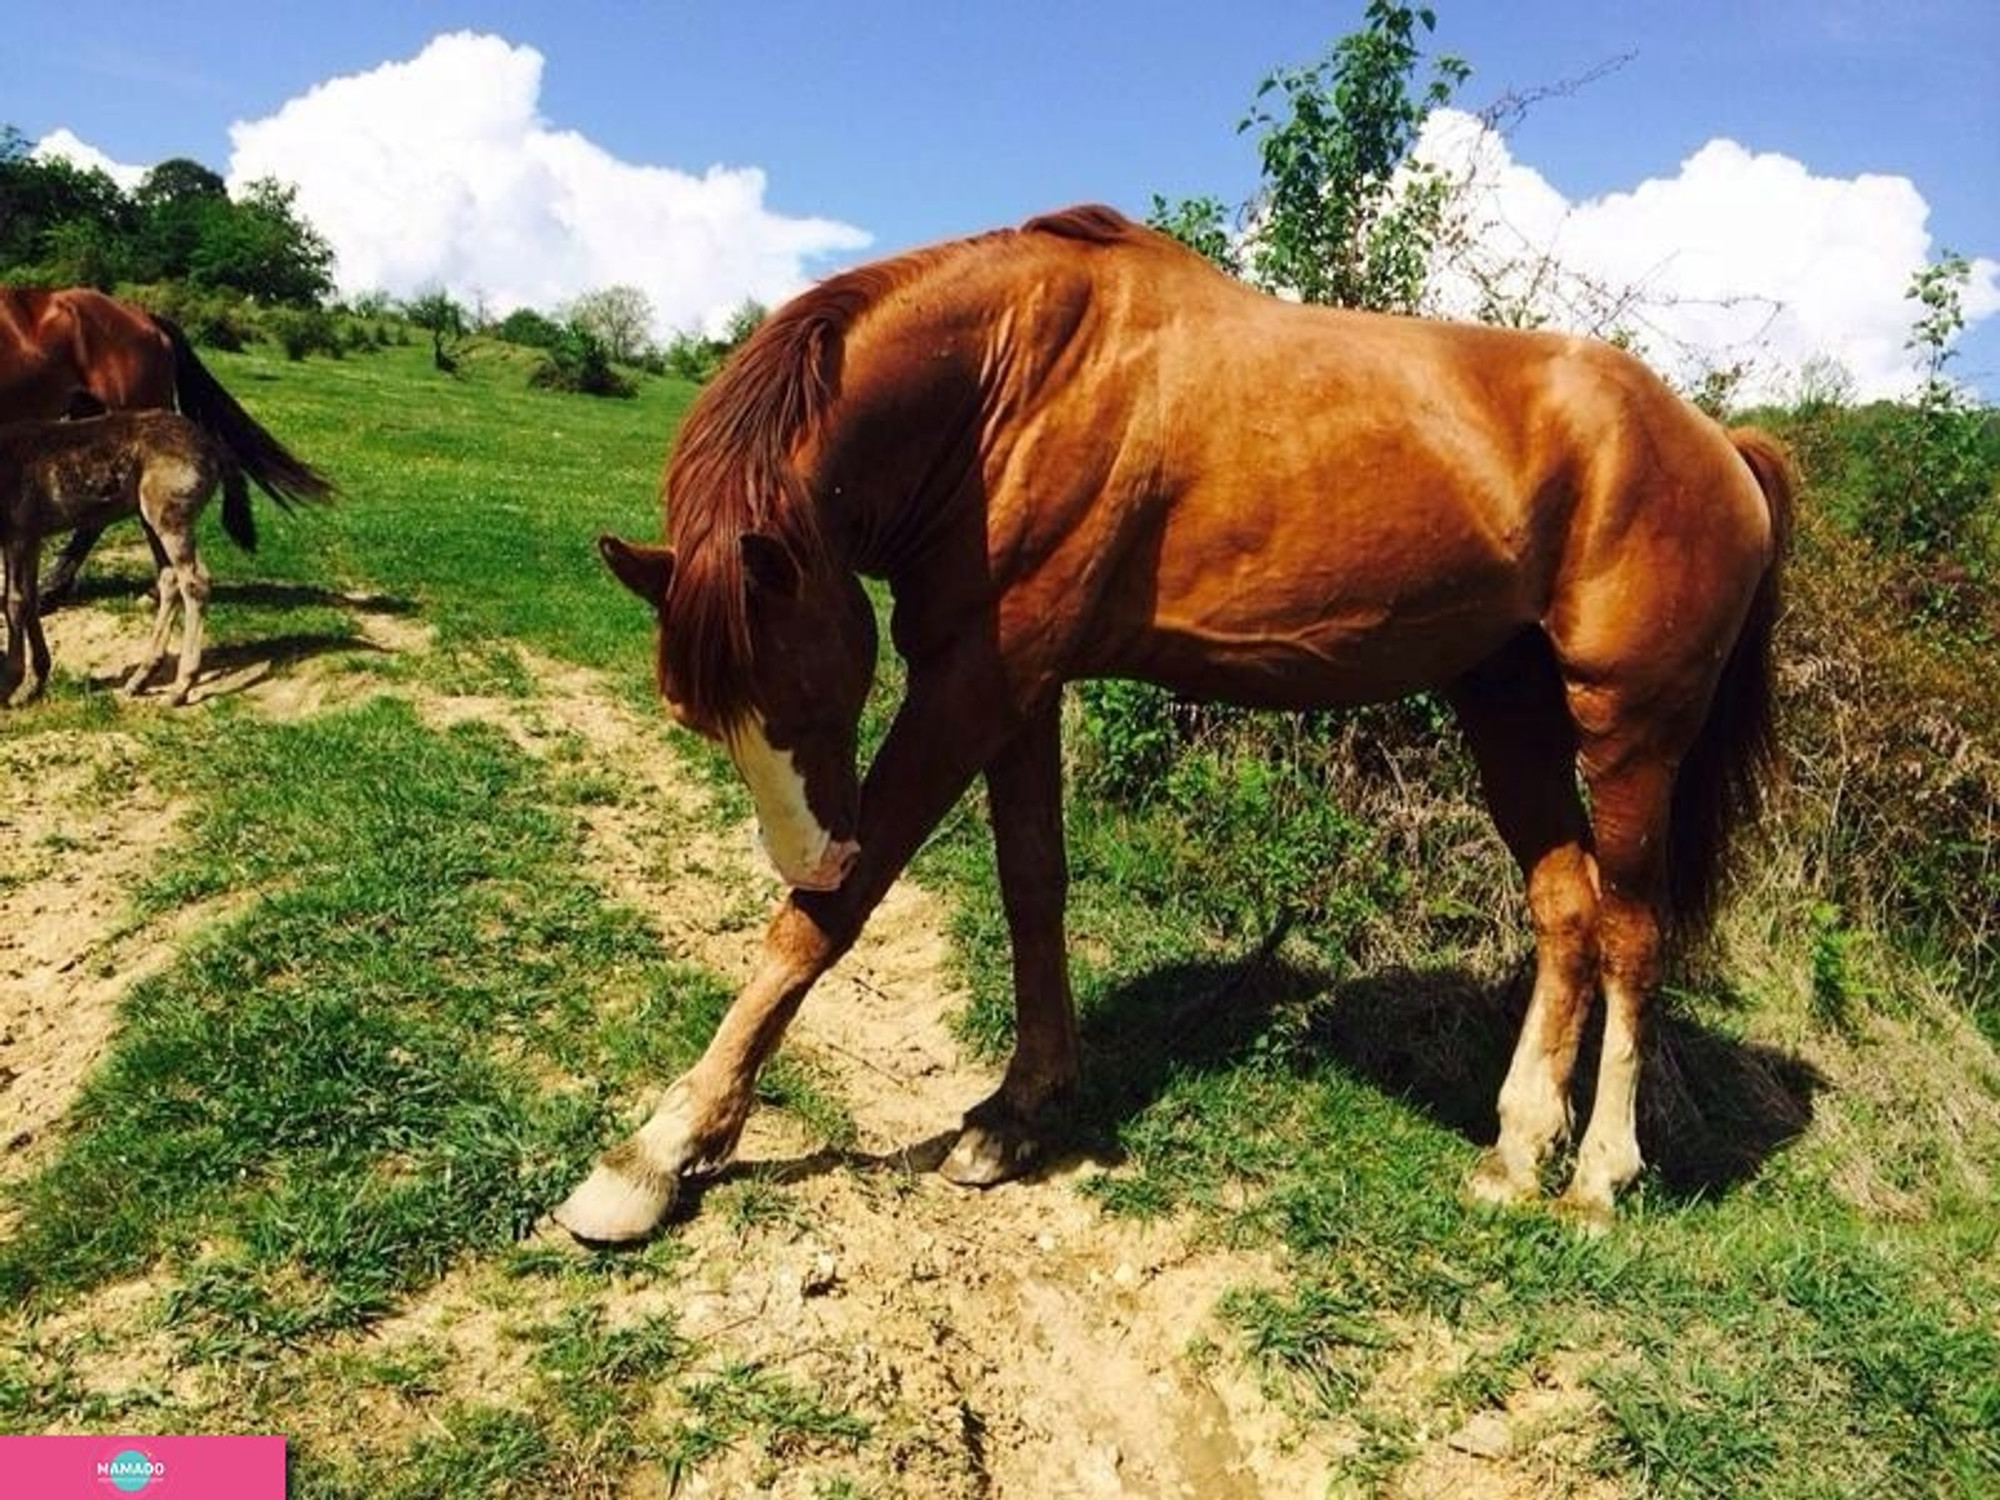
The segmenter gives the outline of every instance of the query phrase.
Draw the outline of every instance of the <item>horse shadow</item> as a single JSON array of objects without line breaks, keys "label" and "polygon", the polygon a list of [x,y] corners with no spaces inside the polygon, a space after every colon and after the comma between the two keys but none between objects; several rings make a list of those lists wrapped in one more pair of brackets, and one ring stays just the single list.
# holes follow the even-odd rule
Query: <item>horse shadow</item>
[{"label": "horse shadow", "polygon": [[[1284,1055],[1300,1071],[1327,1063],[1397,1099],[1473,1146],[1489,1146],[1498,1135],[1497,1100],[1524,1018],[1533,980],[1529,966],[1497,980],[1462,968],[1393,968],[1342,981],[1274,954],[1233,961],[1172,964],[1112,988],[1082,1022],[1085,1068],[1082,1154],[1115,1163],[1119,1129],[1159,1099],[1175,1077],[1236,1067],[1284,1020]],[[1706,1026],[1664,995],[1650,1020],[1639,1092],[1638,1138],[1650,1171],[1669,1201],[1688,1203],[1725,1194],[1756,1179],[1770,1160],[1804,1134],[1826,1079],[1795,1055]],[[1603,1031],[1601,1005],[1594,1007],[1580,1046],[1572,1103],[1579,1133],[1594,1103],[1596,1065]]]},{"label": "horse shadow", "polygon": [[[1487,1146],[1497,1136],[1496,1102],[1527,1007],[1532,975],[1526,968],[1497,980],[1460,968],[1396,968],[1345,980],[1264,949],[1236,961],[1175,962],[1135,976],[1103,994],[1080,1020],[1084,1082],[1073,1116],[1038,1177],[1083,1163],[1118,1164],[1120,1129],[1162,1098],[1176,1078],[1239,1067],[1283,1024],[1284,1056],[1299,1071],[1329,1063],[1406,1104],[1473,1146]],[[1668,1202],[1691,1203],[1724,1195],[1756,1179],[1770,1160],[1806,1132],[1825,1078],[1801,1058],[1706,1026],[1663,1000],[1652,1020],[1640,1087],[1639,1139],[1650,1171]],[[838,1169],[916,1173],[935,1169],[957,1139],[955,1123],[936,1134],[879,1154],[830,1147],[792,1160],[733,1165],[692,1183],[675,1217],[696,1212],[704,1188],[751,1173],[790,1183]],[[1600,1005],[1583,1033],[1572,1103],[1579,1128],[1590,1112],[1602,1026]]]},{"label": "horse shadow", "polygon": [[[191,702],[231,696],[321,656],[338,655],[393,655],[392,649],[353,631],[305,629],[204,646],[200,673]],[[402,618],[418,614],[418,602],[395,595],[349,593],[318,585],[263,580],[219,581],[213,582],[206,609],[266,611],[279,615],[315,606],[359,614]],[[125,602],[141,591],[141,584],[131,577],[109,572],[79,580],[67,603],[77,605]],[[121,684],[130,667],[88,674],[84,681],[95,690]]]},{"label": "horse shadow", "polygon": [[[408,617],[419,613],[420,605],[414,600],[387,594],[356,594],[319,585],[265,580],[238,581],[214,579],[206,607],[226,606],[286,610],[317,606],[392,617]],[[114,568],[97,570],[79,578],[59,608],[96,603],[121,603],[152,590],[154,576],[124,573]]]}]

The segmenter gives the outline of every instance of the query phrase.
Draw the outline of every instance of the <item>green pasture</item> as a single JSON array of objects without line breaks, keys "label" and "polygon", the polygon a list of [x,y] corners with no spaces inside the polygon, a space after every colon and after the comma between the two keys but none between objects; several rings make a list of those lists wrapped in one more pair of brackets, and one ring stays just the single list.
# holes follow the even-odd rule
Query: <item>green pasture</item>
[{"label": "green pasture", "polygon": [[[186,835],[123,891],[127,927],[186,920],[190,936],[126,995],[115,1034],[53,1138],[23,1143],[0,1205],[0,1431],[286,1431],[295,1497],[610,1494],[619,1475],[683,1484],[718,1450],[755,1444],[809,1466],[816,1495],[889,1494],[868,1415],[774,1370],[714,1366],[671,1311],[685,1268],[672,1230],[635,1254],[583,1258],[523,1238],[608,1139],[632,1097],[692,1058],[729,997],[721,980],[663,955],[641,919],[593,879],[584,812],[638,794],[613,767],[530,753],[494,723],[440,724],[417,710],[419,691],[507,699],[535,723],[540,659],[590,666],[631,703],[648,698],[648,622],[597,563],[596,532],[654,533],[661,458],[694,388],[649,378],[633,402],[532,392],[516,351],[483,344],[445,378],[421,346],[294,364],[272,351],[203,357],[261,421],[339,480],[339,504],[283,518],[259,501],[263,547],[249,559],[212,537],[211,655],[225,667],[268,658],[365,676],[382,691],[283,721],[231,696],[169,714],[63,668],[42,703],[0,717],[0,768],[18,789],[60,759],[119,741],[120,765],[187,802]],[[1289,1282],[1226,1295],[1216,1338],[1184,1356],[1248,1367],[1302,1431],[1338,1430],[1342,1493],[1393,1489],[1423,1442],[1566,1370],[1598,1403],[1557,1487],[1636,1495],[1994,1495],[2000,1487],[2000,1068],[1954,969],[1826,913],[1777,844],[1728,919],[1720,962],[1677,980],[1649,1076],[1648,1173],[1611,1232],[1595,1238],[1545,1212],[1486,1213],[1461,1202],[1524,997],[1505,861],[1470,801],[1409,802],[1404,776],[1465,788],[1452,754],[1370,772],[1381,802],[1323,803],[1229,744],[1149,790],[1116,785],[1136,750],[1099,743],[1079,706],[1072,740],[1073,959],[1089,1056],[1077,1145],[1117,1164],[1089,1187],[1104,1216],[1180,1216],[1204,1244],[1283,1250]],[[446,1278],[472,1272],[518,1303],[530,1378],[504,1394],[435,1396],[436,1420],[413,1429],[363,1420],[388,1397],[454,1389],[420,1344],[377,1357],[364,1336]],[[957,958],[974,999],[957,1026],[965,1048],[995,1054],[1008,1036],[1004,926],[977,807],[950,821],[916,872],[950,902]],[[846,1103],[781,1059],[763,1093],[810,1132],[837,1138]],[[136,553],[98,562],[86,595],[140,623]],[[1375,1377],[1438,1330],[1466,1357],[1414,1384]],[[368,644],[371,613],[436,632],[432,651],[395,657]],[[120,1340],[152,1351],[136,1384],[102,1378]],[[664,1309],[634,1322],[614,1310],[638,1288]]]}]

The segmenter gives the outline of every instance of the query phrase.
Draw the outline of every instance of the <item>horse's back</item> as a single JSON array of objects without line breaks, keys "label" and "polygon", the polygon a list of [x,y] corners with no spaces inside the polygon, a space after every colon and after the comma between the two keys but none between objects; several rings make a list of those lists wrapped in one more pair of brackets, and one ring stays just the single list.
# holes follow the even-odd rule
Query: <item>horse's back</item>
[{"label": "horse's back", "polygon": [[[1770,517],[1756,481],[1720,427],[1694,410],[1631,354],[1588,339],[1289,304],[1250,290],[1155,236],[1072,235],[1050,252],[1093,280],[1094,313],[1078,320],[1074,338],[1103,346],[1064,355],[1068,378],[1021,399],[1036,439],[993,491],[996,508],[1074,505],[1097,553],[1114,544],[1125,561],[1100,591],[1107,619],[1095,669],[1140,669],[1194,692],[1296,703],[1391,697],[1468,671],[1527,626],[1545,627],[1585,658],[1681,619],[1699,650],[1734,631],[1738,608],[1771,556]],[[1088,476],[1100,493],[1050,502],[1054,471]]]},{"label": "horse's back", "polygon": [[138,407],[171,407],[175,399],[175,355],[170,340],[149,314],[91,287],[54,288],[0,288],[0,417],[56,417],[74,414],[81,397],[84,409],[114,410]]},{"label": "horse's back", "polygon": [[197,511],[226,470],[226,461],[213,439],[192,421],[172,411],[147,409],[115,412],[78,420],[32,420],[0,424],[0,507],[5,507],[7,529],[46,536],[82,527],[99,527],[138,511],[145,496]]}]

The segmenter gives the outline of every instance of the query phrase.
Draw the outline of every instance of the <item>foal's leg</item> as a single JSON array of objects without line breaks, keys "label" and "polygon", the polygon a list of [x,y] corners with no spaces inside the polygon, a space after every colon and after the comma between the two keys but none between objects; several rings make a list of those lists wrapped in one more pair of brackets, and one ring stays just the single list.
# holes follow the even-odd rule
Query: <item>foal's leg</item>
[{"label": "foal's leg", "polygon": [[[199,668],[202,651],[203,611],[211,589],[210,575],[198,554],[192,525],[163,531],[159,537],[169,564],[160,574],[159,584],[163,602],[168,595],[169,575],[182,603],[183,633],[177,672],[167,700],[174,706],[185,702]],[[165,646],[164,639],[160,640],[156,652]]]},{"label": "foal's leg", "polygon": [[1598,969],[1598,905],[1587,823],[1577,789],[1575,735],[1545,643],[1533,637],[1508,650],[1498,661],[1455,686],[1450,696],[1480,772],[1484,793],[1496,825],[1523,872],[1536,943],[1536,974],[1532,996],[1498,1101],[1499,1137],[1471,1174],[1466,1190],[1474,1197],[1496,1203],[1520,1202],[1539,1195],[1543,1163],[1571,1128],[1570,1088],[1582,1027],[1589,1011]]},{"label": "foal's leg", "polygon": [[606,1153],[586,1180],[553,1213],[558,1223],[582,1240],[608,1244],[640,1239],[653,1231],[672,1208],[682,1176],[727,1160],[751,1109],[756,1074],[774,1050],[814,981],[848,949],[896,877],[1006,736],[993,710],[998,697],[988,684],[968,678],[934,692],[913,673],[909,692],[863,786],[856,861],[840,888],[829,893],[790,891],[767,931],[758,968],[729,1010],[699,1061],[669,1088],[651,1117],[638,1131]]},{"label": "foal's leg", "polygon": [[1013,958],[1017,1022],[1016,1047],[1000,1089],[968,1113],[959,1140],[939,1169],[946,1178],[965,1186],[990,1186],[1019,1175],[1039,1156],[1050,1111],[1073,1098],[1079,1075],[1078,1038],[1064,942],[1063,917],[1067,886],[1061,798],[1060,700],[1035,715],[986,770],[991,817]]},{"label": "foal's leg", "polygon": [[125,695],[135,696],[141,692],[164,656],[176,604],[181,598],[174,567],[169,563],[161,568],[156,581],[157,602],[154,621],[143,656],[129,674],[123,688]]}]

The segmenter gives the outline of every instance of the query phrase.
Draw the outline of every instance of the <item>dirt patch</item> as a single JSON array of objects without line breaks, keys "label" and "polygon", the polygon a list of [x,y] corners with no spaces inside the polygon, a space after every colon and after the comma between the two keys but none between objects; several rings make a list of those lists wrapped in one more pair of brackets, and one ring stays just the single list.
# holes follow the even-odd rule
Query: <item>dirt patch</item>
[{"label": "dirt patch", "polygon": [[[109,1042],[122,998],[132,986],[167,966],[191,932],[225,914],[221,906],[206,903],[143,926],[132,919],[130,897],[136,885],[163,864],[180,835],[186,804],[148,777],[145,750],[131,734],[49,731],[0,740],[0,777],[11,793],[0,805],[0,1181],[22,1176],[41,1161],[58,1122]],[[320,657],[274,673],[267,663],[201,676],[188,711],[213,698],[240,693],[275,718],[298,717],[319,710],[336,696],[380,690]],[[135,609],[79,607],[59,611],[46,622],[52,657],[60,670],[106,689],[123,679],[143,645],[144,623]],[[383,651],[421,649],[429,635],[392,618],[365,616],[364,643]],[[157,695],[132,701],[129,713],[171,712]]]},{"label": "dirt patch", "polygon": [[119,999],[131,983],[164,965],[187,928],[185,919],[164,930],[141,931],[123,925],[131,887],[175,839],[182,807],[145,777],[141,749],[128,736],[49,733],[0,740],[0,780],[26,792],[0,803],[0,1147],[0,1178],[18,1176],[40,1156],[38,1149],[109,1042]]}]

